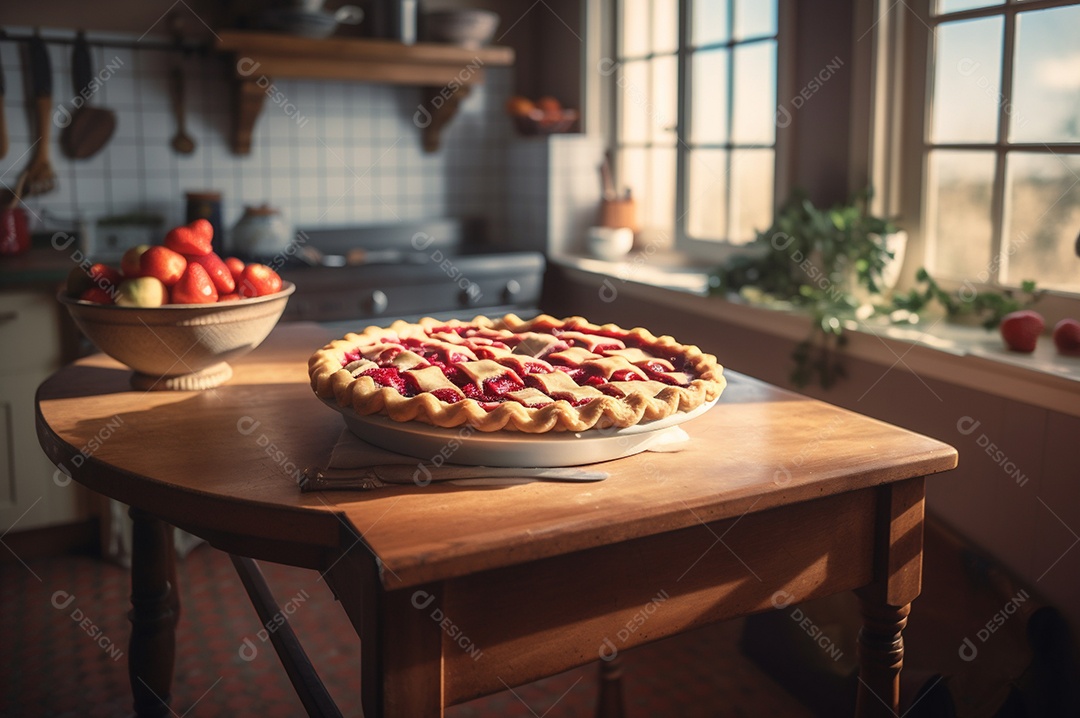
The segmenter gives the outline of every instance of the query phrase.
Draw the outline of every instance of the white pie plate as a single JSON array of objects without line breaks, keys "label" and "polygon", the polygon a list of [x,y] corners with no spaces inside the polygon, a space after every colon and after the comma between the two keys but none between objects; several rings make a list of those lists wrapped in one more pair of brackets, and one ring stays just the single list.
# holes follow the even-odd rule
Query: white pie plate
[{"label": "white pie plate", "polygon": [[380,414],[360,415],[350,407],[339,407],[334,400],[321,399],[326,405],[341,413],[349,430],[360,439],[385,449],[424,460],[430,465],[450,464],[504,467],[557,467],[590,464],[628,456],[645,451],[668,439],[662,432],[699,416],[713,407],[718,398],[692,411],[621,429],[596,429],[579,432],[552,432],[541,434],[530,434],[513,431],[480,432],[467,426],[448,429],[417,422],[398,422]]}]

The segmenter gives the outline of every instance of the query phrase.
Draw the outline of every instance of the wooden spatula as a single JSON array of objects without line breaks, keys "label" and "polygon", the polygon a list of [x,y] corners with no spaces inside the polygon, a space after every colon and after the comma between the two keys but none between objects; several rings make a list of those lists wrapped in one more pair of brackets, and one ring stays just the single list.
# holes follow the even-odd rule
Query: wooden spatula
[{"label": "wooden spatula", "polygon": [[74,112],[67,127],[62,132],[60,145],[66,156],[75,159],[85,159],[91,157],[101,150],[111,137],[116,127],[116,116],[113,111],[98,107],[94,107],[89,104],[90,86],[93,76],[92,62],[89,48],[84,32],[79,31],[75,39],[72,55],[72,73],[74,96],[81,103]]}]

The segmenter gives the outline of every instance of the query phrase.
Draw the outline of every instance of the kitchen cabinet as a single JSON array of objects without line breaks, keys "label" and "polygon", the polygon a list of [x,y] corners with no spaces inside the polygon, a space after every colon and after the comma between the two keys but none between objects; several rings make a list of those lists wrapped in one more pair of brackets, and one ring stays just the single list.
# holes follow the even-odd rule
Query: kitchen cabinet
[{"label": "kitchen cabinet", "polygon": [[470,49],[447,44],[423,43],[408,45],[389,40],[344,38],[311,39],[271,33],[240,31],[221,31],[216,40],[217,49],[232,56],[235,81],[234,115],[231,140],[234,154],[249,155],[256,121],[267,99],[276,104],[286,105],[289,99],[274,87],[274,78],[350,80],[423,87],[423,94],[413,120],[422,133],[424,149],[430,152],[438,149],[441,130],[451,119],[472,85],[483,82],[485,67],[513,65],[515,54],[512,48],[495,46]]},{"label": "kitchen cabinet", "polygon": [[85,491],[56,470],[40,448],[34,432],[34,398],[37,387],[63,363],[60,315],[62,309],[50,292],[26,290],[0,292],[0,463],[0,533],[71,522],[87,517]]}]

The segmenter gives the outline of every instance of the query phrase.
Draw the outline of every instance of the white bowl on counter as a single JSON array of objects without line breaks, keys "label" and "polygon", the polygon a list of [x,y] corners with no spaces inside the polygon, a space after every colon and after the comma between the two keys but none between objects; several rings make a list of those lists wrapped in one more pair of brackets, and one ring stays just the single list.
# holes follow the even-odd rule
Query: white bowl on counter
[{"label": "white bowl on counter", "polygon": [[618,261],[625,257],[632,249],[634,241],[634,233],[632,229],[627,227],[610,227],[596,226],[590,228],[587,239],[587,249],[592,256],[607,261]]}]

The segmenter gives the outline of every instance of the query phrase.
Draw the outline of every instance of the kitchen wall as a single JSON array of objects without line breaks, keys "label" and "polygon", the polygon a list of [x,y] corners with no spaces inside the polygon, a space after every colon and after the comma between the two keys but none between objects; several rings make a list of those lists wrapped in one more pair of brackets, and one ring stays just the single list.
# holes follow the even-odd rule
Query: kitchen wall
[{"label": "kitchen wall", "polygon": [[[54,228],[75,217],[97,217],[140,211],[160,212],[170,225],[182,220],[184,190],[213,189],[223,191],[227,226],[239,219],[244,205],[268,202],[281,208],[292,222],[303,226],[393,222],[443,216],[483,215],[491,219],[491,237],[505,237],[504,158],[512,129],[502,110],[512,86],[511,68],[487,69],[485,85],[475,87],[443,134],[442,148],[435,154],[424,154],[412,118],[421,97],[417,88],[345,82],[282,80],[275,84],[284,99],[278,104],[268,98],[255,129],[252,154],[238,158],[229,151],[228,136],[231,119],[231,67],[218,55],[183,57],[171,52],[92,47],[95,70],[102,83],[90,103],[117,111],[117,131],[104,150],[89,160],[67,160],[58,149],[55,126],[52,147],[59,183],[53,192],[26,200],[37,228]],[[11,187],[29,159],[27,152],[34,138],[24,96],[18,44],[5,42],[0,47],[7,86],[6,107],[12,148],[0,164],[0,182]],[[182,65],[187,84],[188,128],[198,147],[192,155],[176,155],[168,144],[177,127],[170,110],[168,75],[174,63]],[[69,46],[51,45],[55,104],[69,106],[72,98]],[[105,37],[135,41],[138,35],[95,34],[90,39]],[[45,36],[71,31],[44,29]],[[10,34],[27,32],[25,28],[7,28]]]}]

